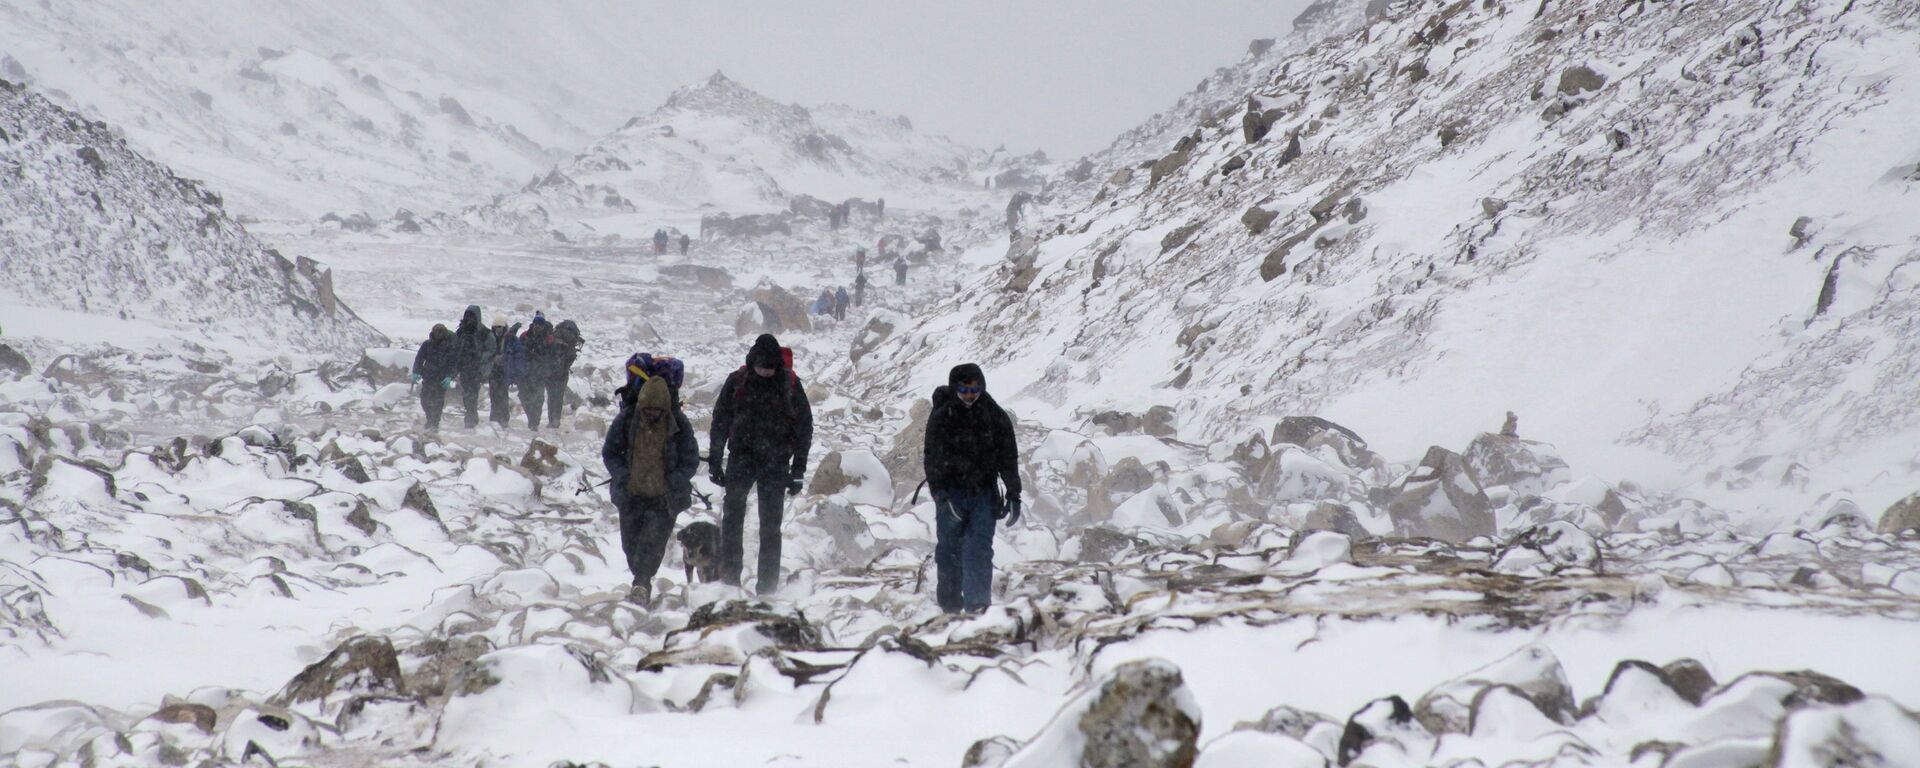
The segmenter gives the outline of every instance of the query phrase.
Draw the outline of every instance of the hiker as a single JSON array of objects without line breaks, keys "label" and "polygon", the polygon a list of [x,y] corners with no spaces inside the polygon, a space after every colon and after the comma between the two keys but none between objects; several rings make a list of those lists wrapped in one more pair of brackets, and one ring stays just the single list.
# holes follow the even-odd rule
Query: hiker
[{"label": "hiker", "polygon": [[[994,521],[1003,519],[1012,526],[1021,516],[1021,482],[1018,471],[1017,447],[1011,419],[986,391],[985,375],[977,364],[967,363],[951,368],[948,385],[934,390],[925,438],[923,459],[926,481],[936,504],[936,593],[939,606],[946,612],[983,611],[991,600]],[[1005,487],[1004,497],[995,482]]]},{"label": "hiker", "polygon": [[654,254],[661,255],[665,254],[668,244],[669,236],[664,229],[657,229],[653,236]]},{"label": "hiker", "polygon": [[527,368],[519,383],[521,403],[526,411],[529,429],[538,430],[545,406],[548,389],[547,383],[556,364],[560,345],[555,338],[552,324],[546,319],[543,313],[536,311],[521,339],[525,349]]},{"label": "hiker", "polygon": [[477,305],[468,305],[455,332],[458,383],[464,411],[464,427],[471,429],[477,427],[480,419],[478,406],[481,386],[486,380],[492,359],[494,346],[491,335],[482,322],[481,308]]},{"label": "hiker", "polygon": [[559,426],[572,368],[583,340],[576,323],[571,320],[564,320],[554,329],[553,338],[556,343],[544,375],[548,413],[547,423],[554,428]]},{"label": "hiker", "polygon": [[509,424],[511,412],[510,388],[524,376],[527,363],[525,347],[517,335],[521,326],[517,322],[509,329],[504,317],[495,317],[492,327],[492,340],[493,347],[488,376],[489,412],[491,420],[504,428]]},{"label": "hiker", "polygon": [[857,274],[855,284],[855,290],[853,296],[853,306],[862,306],[864,302],[864,295],[868,282],[863,270]]},{"label": "hiker", "polygon": [[678,242],[680,255],[685,256],[688,254],[690,245],[690,237],[684,233],[680,237]]},{"label": "hiker", "polygon": [[902,255],[901,257],[896,257],[893,267],[896,274],[896,286],[905,286],[907,281],[908,264]]},{"label": "hiker", "polygon": [[431,434],[437,434],[447,390],[453,388],[457,365],[457,355],[454,345],[454,334],[443,324],[435,324],[431,330],[429,337],[418,349],[411,371],[411,380],[418,388],[420,401],[425,416],[427,431]]},{"label": "hiker", "polygon": [[823,316],[832,314],[834,305],[834,297],[829,289],[823,288],[821,295],[817,298],[810,308],[810,314]]},{"label": "hiker", "polygon": [[867,256],[867,251],[864,247],[856,249],[855,257],[856,265],[856,271],[863,271]]},{"label": "hiker", "polygon": [[628,600],[644,606],[650,601],[653,579],[665,555],[677,515],[692,506],[692,479],[699,466],[699,450],[691,423],[678,406],[669,377],[650,373],[638,354],[629,360],[626,385],[616,390],[620,411],[608,428],[602,450],[603,463],[609,474],[609,495],[619,514],[621,544],[632,579]]},{"label": "hiker", "polygon": [[886,202],[884,198],[878,198],[876,205],[876,220],[884,220]]},{"label": "hiker", "polygon": [[760,531],[756,591],[762,595],[776,590],[780,583],[781,533],[784,497],[801,492],[812,439],[812,412],[802,385],[791,366],[791,353],[770,333],[757,337],[746,357],[746,364],[728,376],[718,393],[713,413],[709,444],[710,479],[724,489],[722,521],[721,576],[727,584],[740,585],[743,566],[744,522],[748,492],[757,492]]},{"label": "hiker", "polygon": [[834,315],[837,320],[845,320],[846,313],[850,299],[844,285],[836,289]]}]

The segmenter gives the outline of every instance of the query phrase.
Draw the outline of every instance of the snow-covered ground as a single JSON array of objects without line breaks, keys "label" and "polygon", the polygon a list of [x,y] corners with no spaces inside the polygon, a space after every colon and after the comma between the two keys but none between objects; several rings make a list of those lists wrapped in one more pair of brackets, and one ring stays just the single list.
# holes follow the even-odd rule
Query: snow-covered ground
[{"label": "snow-covered ground", "polygon": [[[1376,291],[1421,290],[1420,264],[1341,245],[1450,242],[1460,209],[1501,222],[1481,240],[1516,243],[1560,224],[1520,193],[1503,219],[1467,187],[1520,177],[1508,135],[1467,139],[1445,154],[1409,137],[1422,163],[1317,216],[1326,184],[1262,187],[1279,230],[1314,219],[1320,268],[1289,261],[1286,289],[1213,274],[1265,258],[1243,248],[1244,210],[1204,176],[1247,143],[1229,120],[1158,184],[1108,177],[1184,120],[1217,118],[1280,70],[1351,73],[1343,87],[1362,88],[1379,62],[1415,52],[1436,81],[1483,48],[1537,37],[1533,8],[1402,2],[1369,9],[1370,27],[1318,47],[1262,47],[1160,116],[1008,218],[998,193],[904,194],[837,233],[799,216],[790,235],[716,237],[664,257],[624,239],[525,237],[484,230],[346,232],[297,222],[240,228],[193,184],[175,182],[93,125],[23,97],[11,103],[0,159],[58,184],[5,196],[15,251],[0,309],[0,765],[1322,766],[1920,766],[1920,499],[1891,491],[1917,473],[1908,444],[1853,451],[1850,469],[1775,454],[1701,473],[1686,465],[1699,443],[1741,434],[1725,415],[1751,404],[1816,434],[1880,412],[1895,422],[1909,286],[1887,256],[1833,256],[1842,266],[1734,270],[1732,250],[1605,229],[1534,240],[1530,257],[1462,282],[1413,330],[1317,315],[1244,316],[1281,305],[1373,307]],[[670,547],[649,607],[632,604],[597,455],[623,359],[644,349],[686,360],[688,414],[703,431],[718,384],[765,329],[792,346],[817,420],[809,486],[787,506],[782,589],[765,599],[686,579],[680,547]],[[974,354],[1017,421],[1028,516],[996,533],[995,607],[980,616],[943,616],[932,599],[932,503],[916,491],[928,389]],[[422,429],[404,370],[419,339],[471,303],[498,319],[575,319],[587,336],[561,429]],[[1833,71],[1899,74],[1856,85],[1889,101],[1832,106],[1837,121],[1888,114],[1915,56],[1888,40],[1914,20],[1867,0],[1791,11],[1853,57]],[[832,191],[938,189],[920,175],[957,157],[859,112],[818,109],[808,118],[875,152],[820,181]],[[899,234],[913,264],[906,287],[876,258],[866,303],[840,322],[804,313],[820,290],[851,284],[854,249]],[[1804,325],[1697,301],[1699,280],[1758,304],[1785,300],[1821,269],[1839,270],[1830,308]],[[1809,251],[1862,237],[1911,237],[1892,207],[1909,195],[1885,181],[1853,212],[1806,231]],[[1352,375],[1312,413],[1270,395],[1269,351],[1299,343],[1301,370]],[[165,223],[170,240],[217,243],[192,270],[164,270],[167,248],[123,248],[122,208]],[[321,287],[352,317],[304,345],[262,331]],[[665,224],[696,226],[699,209],[633,193],[630,212],[573,219],[636,235]],[[1598,49],[1667,7],[1656,2],[1604,23],[1549,5],[1543,22]],[[126,314],[98,307],[111,277],[141,273],[187,284]],[[1855,390],[1822,422],[1820,400],[1770,396],[1836,370]],[[1699,407],[1677,423],[1642,416],[1635,385]],[[1390,76],[1372,103],[1340,102],[1356,124],[1413,93]],[[239,279],[295,253],[292,287]],[[1715,233],[1774,218],[1777,201],[1729,213]],[[1791,177],[1808,190],[1859,174],[1828,166]],[[1605,453],[1624,427],[1646,422],[1630,455]],[[233,309],[224,322],[205,322],[182,296]],[[1332,137],[1289,163],[1335,163]],[[1821,159],[1847,156],[1831,136],[1805,145]],[[1247,154],[1264,165],[1286,149],[1271,137]],[[1426,311],[1392,300],[1388,319]],[[1630,275],[1668,274],[1655,292]],[[1834,10],[1838,28],[1802,18]],[[716,518],[700,503],[681,522]]]}]

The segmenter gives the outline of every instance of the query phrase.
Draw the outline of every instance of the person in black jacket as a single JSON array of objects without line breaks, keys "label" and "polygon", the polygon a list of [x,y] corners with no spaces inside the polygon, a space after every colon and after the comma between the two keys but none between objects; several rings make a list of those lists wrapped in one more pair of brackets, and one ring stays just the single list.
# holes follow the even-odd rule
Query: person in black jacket
[{"label": "person in black jacket", "polygon": [[1021,482],[1018,472],[1018,451],[1011,419],[986,391],[986,376],[978,365],[968,362],[950,370],[948,386],[935,389],[926,430],[923,461],[927,483],[936,504],[936,597],[941,608],[947,612],[984,610],[991,601],[994,522],[1003,518],[1011,526],[1021,515]]},{"label": "person in black jacket", "polygon": [[[561,354],[563,345],[556,339],[553,325],[540,312],[536,312],[521,338],[527,360],[525,372],[519,383],[520,400],[526,412],[529,429],[539,430],[542,413],[547,412],[547,397],[556,368],[562,363]],[[553,418],[549,420],[550,427],[556,425],[559,409],[556,405],[552,410]],[[565,394],[563,385],[560,393]]]},{"label": "person in black jacket", "polygon": [[482,323],[481,308],[477,305],[468,305],[455,332],[455,344],[457,363],[457,375],[464,412],[464,425],[468,428],[475,428],[479,422],[479,398],[481,386],[486,380],[494,352],[493,334]]},{"label": "person in black jacket", "polygon": [[603,463],[610,476],[610,496],[619,513],[621,542],[633,580],[628,600],[645,606],[650,600],[652,581],[663,559],[679,513],[691,507],[692,480],[700,461],[697,442],[690,422],[673,401],[667,381],[659,377],[647,378],[629,373],[627,385],[616,391],[621,403],[619,413],[608,428],[602,451]]},{"label": "person in black jacket", "polygon": [[510,387],[523,376],[526,365],[524,346],[518,337],[519,323],[508,328],[504,318],[496,317],[492,325],[490,341],[493,353],[488,370],[488,387],[490,419],[502,427],[508,427],[511,413]]},{"label": "person in black jacket", "polygon": [[747,356],[746,365],[729,375],[719,391],[712,418],[709,446],[710,480],[724,488],[721,546],[721,577],[726,583],[740,585],[743,562],[745,507],[748,493],[757,490],[760,529],[757,590],[761,595],[776,590],[780,582],[781,535],[784,496],[801,491],[812,439],[812,413],[801,382],[790,369],[778,340],[769,333],[758,336]]},{"label": "person in black jacket", "polygon": [[454,345],[454,334],[443,324],[436,324],[431,330],[429,337],[417,350],[411,373],[412,382],[417,386],[428,432],[437,434],[441,414],[444,407],[446,391],[452,387],[457,365],[457,355]]}]

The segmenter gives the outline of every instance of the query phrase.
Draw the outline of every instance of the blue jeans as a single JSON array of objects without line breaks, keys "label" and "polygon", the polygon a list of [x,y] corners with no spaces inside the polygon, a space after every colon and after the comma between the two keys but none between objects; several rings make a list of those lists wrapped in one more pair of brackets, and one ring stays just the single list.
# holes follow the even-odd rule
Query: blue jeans
[{"label": "blue jeans", "polygon": [[991,494],[950,495],[943,499],[936,499],[936,545],[934,558],[936,569],[936,594],[939,606],[946,611],[985,609],[991,602],[993,543],[995,520]]}]

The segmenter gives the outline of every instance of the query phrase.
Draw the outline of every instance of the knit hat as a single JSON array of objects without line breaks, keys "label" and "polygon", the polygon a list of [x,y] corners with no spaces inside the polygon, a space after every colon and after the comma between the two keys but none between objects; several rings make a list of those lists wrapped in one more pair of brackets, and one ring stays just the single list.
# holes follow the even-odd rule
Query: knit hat
[{"label": "knit hat", "polygon": [[784,368],[784,359],[779,341],[771,334],[761,334],[755,341],[748,354],[746,360],[747,365],[755,367],[766,367],[778,370]]}]

